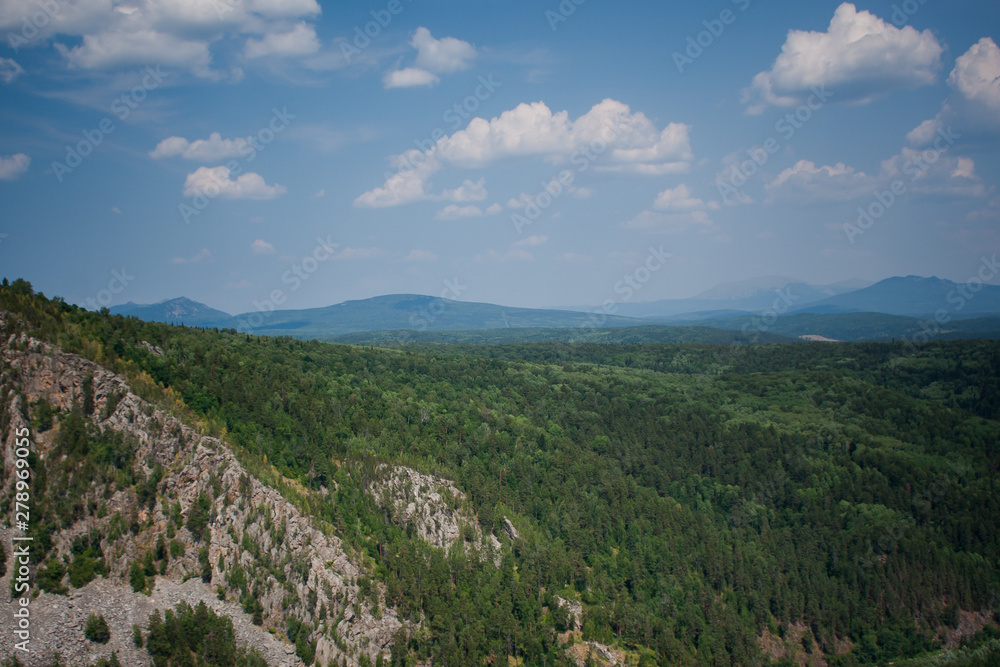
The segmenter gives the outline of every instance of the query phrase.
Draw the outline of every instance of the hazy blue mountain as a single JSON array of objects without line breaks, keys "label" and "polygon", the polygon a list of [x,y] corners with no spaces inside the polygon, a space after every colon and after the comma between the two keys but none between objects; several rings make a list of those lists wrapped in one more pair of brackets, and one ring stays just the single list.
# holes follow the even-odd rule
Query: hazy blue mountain
[{"label": "hazy blue mountain", "polygon": [[200,327],[216,327],[227,326],[233,317],[229,314],[185,297],[180,297],[153,304],[138,304],[131,302],[110,308],[110,313],[136,317],[141,320]]},{"label": "hazy blue mountain", "polygon": [[927,316],[942,310],[953,320],[975,314],[1000,314],[1000,286],[984,285],[978,292],[972,293],[966,286],[935,277],[912,276],[887,278],[867,288],[833,296],[810,304],[804,307],[797,305],[794,312],[831,313],[870,312],[910,316]]},{"label": "hazy blue mountain", "polygon": [[765,276],[758,278],[721,284],[687,299],[668,299],[649,302],[632,302],[618,304],[618,314],[631,317],[654,318],[658,319],[681,316],[687,319],[698,319],[700,313],[709,312],[716,317],[723,312],[742,313],[761,312],[778,306],[788,310],[817,302],[870,285],[866,281],[852,280],[825,285],[814,285],[783,276]]},{"label": "hazy blue mountain", "polygon": [[457,301],[422,295],[384,295],[362,300],[348,301],[328,307],[302,310],[284,310],[267,313],[246,313],[236,316],[229,326],[261,335],[285,335],[302,338],[330,339],[336,336],[353,333],[391,330],[444,331],[519,328],[625,327],[647,324],[640,320],[624,317],[598,318],[587,313],[555,310],[515,308],[485,303]]}]

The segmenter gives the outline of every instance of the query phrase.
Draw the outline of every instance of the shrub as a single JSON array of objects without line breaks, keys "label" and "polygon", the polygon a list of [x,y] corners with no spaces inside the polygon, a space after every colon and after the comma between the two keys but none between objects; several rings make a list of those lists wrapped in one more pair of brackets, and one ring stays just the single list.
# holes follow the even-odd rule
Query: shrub
[{"label": "shrub", "polygon": [[103,644],[108,642],[110,638],[110,630],[105,618],[101,615],[91,612],[88,617],[84,631],[84,636],[90,641]]}]

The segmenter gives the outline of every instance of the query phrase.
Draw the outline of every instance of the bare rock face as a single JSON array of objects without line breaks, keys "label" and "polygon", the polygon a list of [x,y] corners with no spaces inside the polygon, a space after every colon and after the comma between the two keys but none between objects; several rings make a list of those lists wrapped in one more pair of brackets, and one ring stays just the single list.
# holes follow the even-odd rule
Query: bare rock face
[{"label": "bare rock face", "polygon": [[589,663],[600,667],[614,667],[625,664],[625,655],[623,651],[611,648],[596,642],[583,642],[572,646],[566,651],[570,658],[579,667],[586,667]]},{"label": "bare rock face", "polygon": [[468,550],[477,549],[479,553],[487,555],[495,564],[499,565],[500,541],[492,534],[484,536],[475,514],[469,507],[467,497],[447,479],[422,473],[403,466],[383,466],[379,471],[383,477],[374,482],[370,490],[382,508],[390,512],[393,521],[402,526],[412,526],[418,536],[433,546],[446,550],[456,543],[462,542]]},{"label": "bare rock face", "polygon": [[569,600],[555,595],[555,600],[558,607],[567,609],[570,617],[570,630],[578,630],[583,628],[583,611],[582,604],[576,600]]},{"label": "bare rock face", "polygon": [[[87,498],[105,505],[100,517],[94,512],[53,536],[53,556],[67,557],[74,537],[96,529],[105,536],[101,544],[109,574],[66,596],[43,593],[30,603],[32,618],[32,654],[17,654],[26,665],[47,665],[58,650],[65,664],[87,664],[116,651],[123,664],[146,664],[149,655],[133,646],[131,631],[133,622],[145,630],[151,611],[168,609],[182,599],[193,606],[202,601],[233,620],[239,642],[258,648],[272,665],[302,665],[293,646],[284,635],[287,619],[293,616],[312,627],[309,639],[317,643],[317,659],[357,665],[363,654],[374,664],[379,653],[387,657],[396,633],[404,624],[384,603],[384,592],[377,587],[366,598],[357,584],[366,572],[331,532],[316,525],[276,489],[258,481],[221,440],[203,435],[130,391],[127,380],[79,356],[68,354],[39,341],[10,335],[0,349],[0,370],[30,405],[42,397],[63,411],[81,400],[85,378],[91,378],[95,424],[125,434],[135,445],[134,467],[148,476],[157,465],[163,470],[154,505],[141,507],[133,488],[109,488],[94,482]],[[174,536],[184,547],[184,554],[170,559],[166,574],[157,576],[151,596],[133,592],[128,580],[129,565],[143,555],[165,531],[170,515],[186,519],[200,498],[208,501],[208,535],[202,540],[182,526]],[[21,396],[10,394],[10,423],[1,443],[4,494],[13,482],[15,432],[29,425],[22,415]],[[83,639],[83,622],[91,611],[104,615],[111,630],[111,642],[101,645]],[[458,539],[460,520],[456,518],[433,529],[425,522],[426,534],[440,541]],[[30,436],[42,461],[51,453],[59,420],[51,431]],[[114,517],[134,519],[140,531],[107,539]],[[207,545],[212,582],[203,583],[198,551]],[[0,656],[13,655],[15,638],[10,631],[0,633]],[[241,603],[255,598],[264,607],[256,626]],[[0,605],[0,627],[14,628],[13,605]],[[1,588],[9,591],[13,568],[8,547],[7,575],[0,579]],[[10,530],[0,529],[0,540],[10,546]]]}]

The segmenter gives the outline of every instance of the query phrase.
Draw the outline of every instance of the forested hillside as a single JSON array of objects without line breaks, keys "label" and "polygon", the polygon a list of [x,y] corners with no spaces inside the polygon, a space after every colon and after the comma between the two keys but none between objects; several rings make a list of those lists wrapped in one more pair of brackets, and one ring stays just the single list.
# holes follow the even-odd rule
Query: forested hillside
[{"label": "forested hillside", "polygon": [[[371,579],[386,586],[385,603],[410,624],[393,649],[392,664],[500,665],[508,656],[526,665],[573,664],[566,643],[595,642],[622,651],[629,664],[648,665],[877,664],[954,647],[974,665],[996,658],[996,612],[1000,605],[1000,346],[996,341],[953,341],[916,346],[899,344],[654,345],[538,344],[380,349],[169,326],[84,310],[34,293],[27,282],[3,283],[0,305],[25,331],[125,375],[148,396],[233,443],[251,470],[271,465],[310,492],[308,509],[369,563]],[[369,492],[384,463],[399,463],[451,480],[467,496],[483,532],[502,538],[499,561],[471,558],[462,547],[444,551],[414,537]],[[574,620],[555,597],[582,603],[582,628],[573,634]]]}]

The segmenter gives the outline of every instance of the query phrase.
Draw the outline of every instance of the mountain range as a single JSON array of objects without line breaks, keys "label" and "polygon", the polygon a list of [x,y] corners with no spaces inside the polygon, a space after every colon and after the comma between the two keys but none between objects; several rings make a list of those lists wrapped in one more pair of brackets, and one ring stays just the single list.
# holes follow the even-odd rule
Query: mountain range
[{"label": "mountain range", "polygon": [[[964,285],[934,277],[892,277],[866,287],[858,280],[819,286],[776,276],[720,285],[688,299],[616,304],[615,315],[604,315],[600,309],[542,309],[509,307],[495,304],[457,301],[413,294],[387,295],[312,309],[253,311],[234,316],[184,297],[148,304],[128,303],[112,308],[111,312],[144,320],[206,328],[229,328],[261,335],[285,335],[303,339],[367,341],[411,338],[418,333],[425,340],[436,340],[431,332],[494,331],[491,340],[513,341],[536,340],[592,340],[591,330],[643,327],[653,324],[669,327],[682,326],[759,332],[792,337],[817,336],[839,340],[880,340],[913,335],[927,328],[925,320],[938,318],[931,331],[934,337],[993,337],[1000,328],[1000,320],[983,316],[1000,315],[1000,285]],[[676,342],[678,334],[645,330],[622,336]],[[691,330],[691,343],[726,340]],[[366,337],[356,335],[371,332],[395,332]],[[528,334],[527,329],[549,332]],[[977,319],[961,325],[960,320]]]}]

